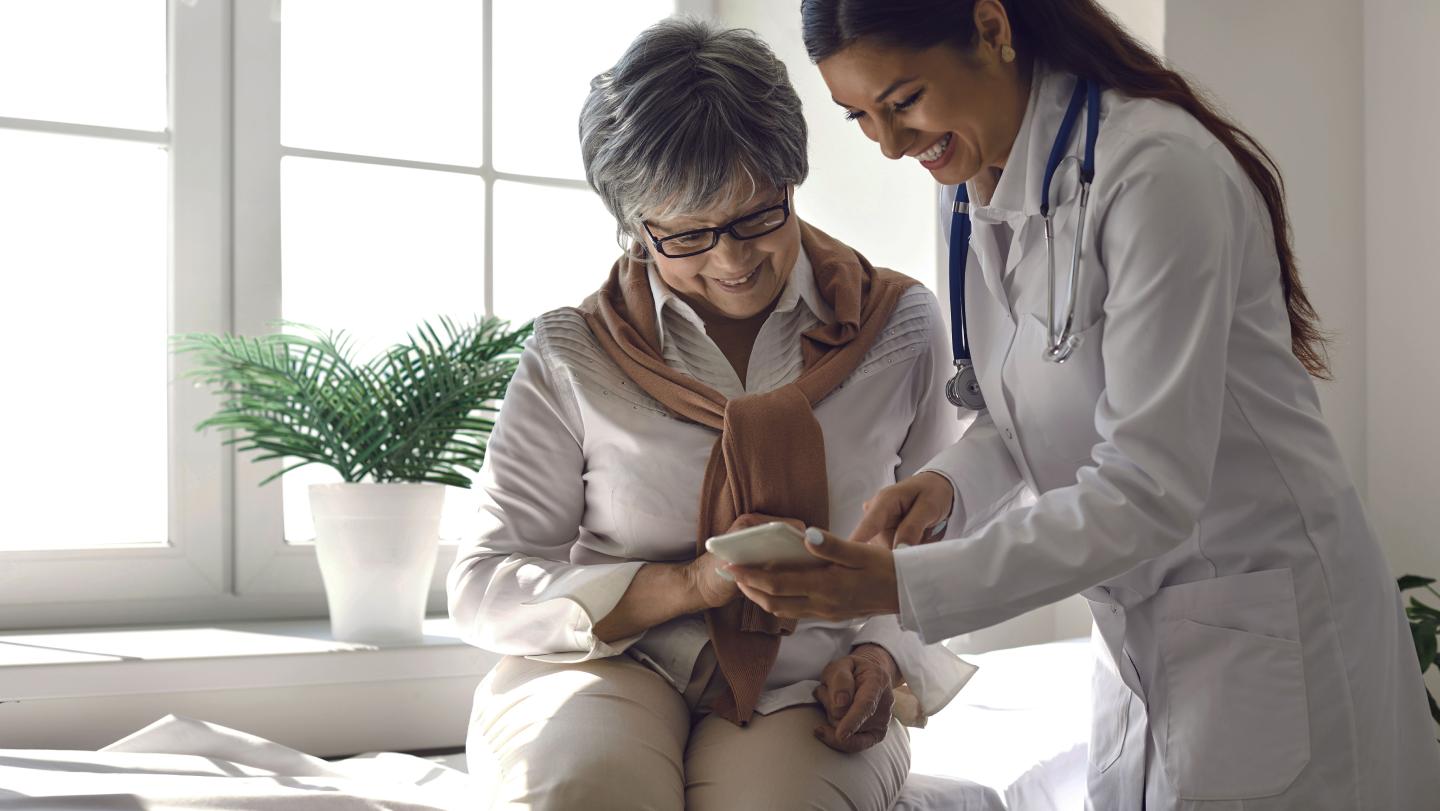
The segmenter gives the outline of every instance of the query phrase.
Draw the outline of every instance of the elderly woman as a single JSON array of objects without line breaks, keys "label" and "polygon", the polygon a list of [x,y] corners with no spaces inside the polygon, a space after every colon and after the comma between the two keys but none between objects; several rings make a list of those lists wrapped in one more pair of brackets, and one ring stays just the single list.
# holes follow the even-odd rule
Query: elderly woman
[{"label": "elderly woman", "polygon": [[892,617],[866,621],[782,621],[749,602],[702,544],[706,537],[774,518],[846,534],[858,523],[864,497],[911,474],[956,437],[956,421],[942,394],[949,355],[933,294],[899,274],[873,267],[857,253],[796,217],[792,192],[807,176],[806,124],[782,63],[751,33],[672,19],[643,32],[613,68],[595,78],[579,124],[587,177],[632,245],[585,304],[541,315],[507,394],[480,476],[485,526],[477,539],[462,548],[448,578],[451,613],[468,642],[506,656],[477,689],[467,745],[470,770],[491,779],[496,805],[544,809],[889,809],[909,770],[908,738],[892,715],[893,688],[905,682],[925,715],[944,706],[969,676],[969,667],[938,646],[925,647]]}]

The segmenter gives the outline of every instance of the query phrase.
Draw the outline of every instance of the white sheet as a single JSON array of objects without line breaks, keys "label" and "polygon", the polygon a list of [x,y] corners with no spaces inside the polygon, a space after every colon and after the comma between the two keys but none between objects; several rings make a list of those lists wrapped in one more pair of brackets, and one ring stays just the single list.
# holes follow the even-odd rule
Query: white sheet
[{"label": "white sheet", "polygon": [[968,781],[995,789],[1004,799],[1008,811],[1083,811],[1090,714],[1090,678],[1093,659],[1089,639],[1076,639],[965,656],[980,669],[953,702],[922,729],[912,730],[912,775],[931,775]]},{"label": "white sheet", "polygon": [[475,807],[477,789],[464,773],[424,759],[396,753],[378,753],[331,763],[270,741],[217,725],[171,715],[97,752],[37,750],[0,750],[0,809],[102,811],[287,811],[294,809],[325,811],[442,811]]},{"label": "white sheet", "polygon": [[[397,753],[374,753],[331,763],[268,740],[214,724],[171,715],[97,752],[0,749],[0,811],[179,811],[198,808],[213,811],[450,811],[486,807],[487,786],[442,763]],[[912,775],[894,811],[1076,811],[1083,810],[1091,653],[1086,639],[998,651],[967,657],[981,668],[952,704],[922,729],[912,730]]]}]

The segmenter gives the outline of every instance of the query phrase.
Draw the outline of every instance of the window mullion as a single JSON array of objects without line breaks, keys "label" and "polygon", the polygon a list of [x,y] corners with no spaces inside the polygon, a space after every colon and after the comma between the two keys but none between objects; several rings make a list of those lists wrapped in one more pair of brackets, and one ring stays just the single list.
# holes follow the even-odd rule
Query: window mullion
[{"label": "window mullion", "polygon": [[[229,226],[229,95],[230,87],[229,0],[191,5],[173,0],[168,5],[168,95],[170,130],[170,332],[220,331],[229,328],[230,231]],[[229,540],[229,503],[227,497],[232,453],[212,435],[198,434],[193,427],[211,413],[215,401],[208,392],[188,384],[183,376],[189,363],[187,358],[171,356],[170,423],[170,539],[218,591],[224,590],[228,569],[225,550]]]},{"label": "window mullion", "polygon": [[[273,323],[282,317],[281,234],[281,18],[272,12],[279,4],[246,1],[234,3],[232,14],[234,66],[233,89],[233,190],[234,266],[233,301],[234,331],[252,337],[274,331]],[[246,456],[237,456],[234,469],[234,539],[235,591],[242,595],[269,590],[268,585],[278,579],[264,574],[296,550],[287,549],[284,539],[281,487],[277,481],[261,487],[259,481],[281,469],[282,461],[255,462]],[[308,568],[303,568],[281,588],[287,591],[319,591],[318,571],[309,583],[314,553],[309,551]]]},{"label": "window mullion", "polygon": [[495,180],[493,156],[493,47],[493,0],[484,0],[482,33],[482,168],[485,184],[484,225],[484,311],[486,316],[494,315],[494,280],[493,275],[494,241],[494,190]]}]

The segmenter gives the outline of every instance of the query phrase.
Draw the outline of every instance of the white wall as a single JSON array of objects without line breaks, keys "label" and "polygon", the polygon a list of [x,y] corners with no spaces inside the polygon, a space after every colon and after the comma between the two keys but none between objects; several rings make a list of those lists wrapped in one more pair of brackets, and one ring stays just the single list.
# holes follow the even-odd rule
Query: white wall
[{"label": "white wall", "polygon": [[1414,572],[1440,578],[1440,362],[1435,335],[1440,325],[1440,134],[1440,3],[1435,0],[1367,0],[1363,3],[1364,81],[1364,198],[1366,234],[1368,412],[1366,438],[1368,462],[1370,516],[1385,545],[1392,567],[1398,572]]},{"label": "white wall", "polygon": [[1140,39],[1156,53],[1163,53],[1164,36],[1166,25],[1165,0],[1100,0],[1100,4],[1119,20],[1129,31]]},{"label": "white wall", "polygon": [[1165,15],[1164,54],[1173,66],[1209,90],[1240,125],[1259,140],[1279,164],[1285,183],[1300,273],[1325,327],[1336,334],[1330,352],[1335,381],[1320,386],[1323,411],[1363,492],[1366,483],[1365,422],[1366,397],[1365,358],[1367,341],[1362,162],[1362,49],[1360,4],[1350,0],[1209,0],[1203,3],[1171,0]]}]

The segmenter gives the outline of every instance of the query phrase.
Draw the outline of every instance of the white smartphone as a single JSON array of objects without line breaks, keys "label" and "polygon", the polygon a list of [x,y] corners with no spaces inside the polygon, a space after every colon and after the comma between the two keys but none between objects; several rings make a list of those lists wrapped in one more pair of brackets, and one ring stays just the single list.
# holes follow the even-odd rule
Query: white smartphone
[{"label": "white smartphone", "polygon": [[824,561],[811,555],[805,546],[806,542],[802,531],[789,524],[777,521],[709,538],[705,545],[707,550],[731,564],[751,566],[765,566],[795,568],[823,565]]}]

